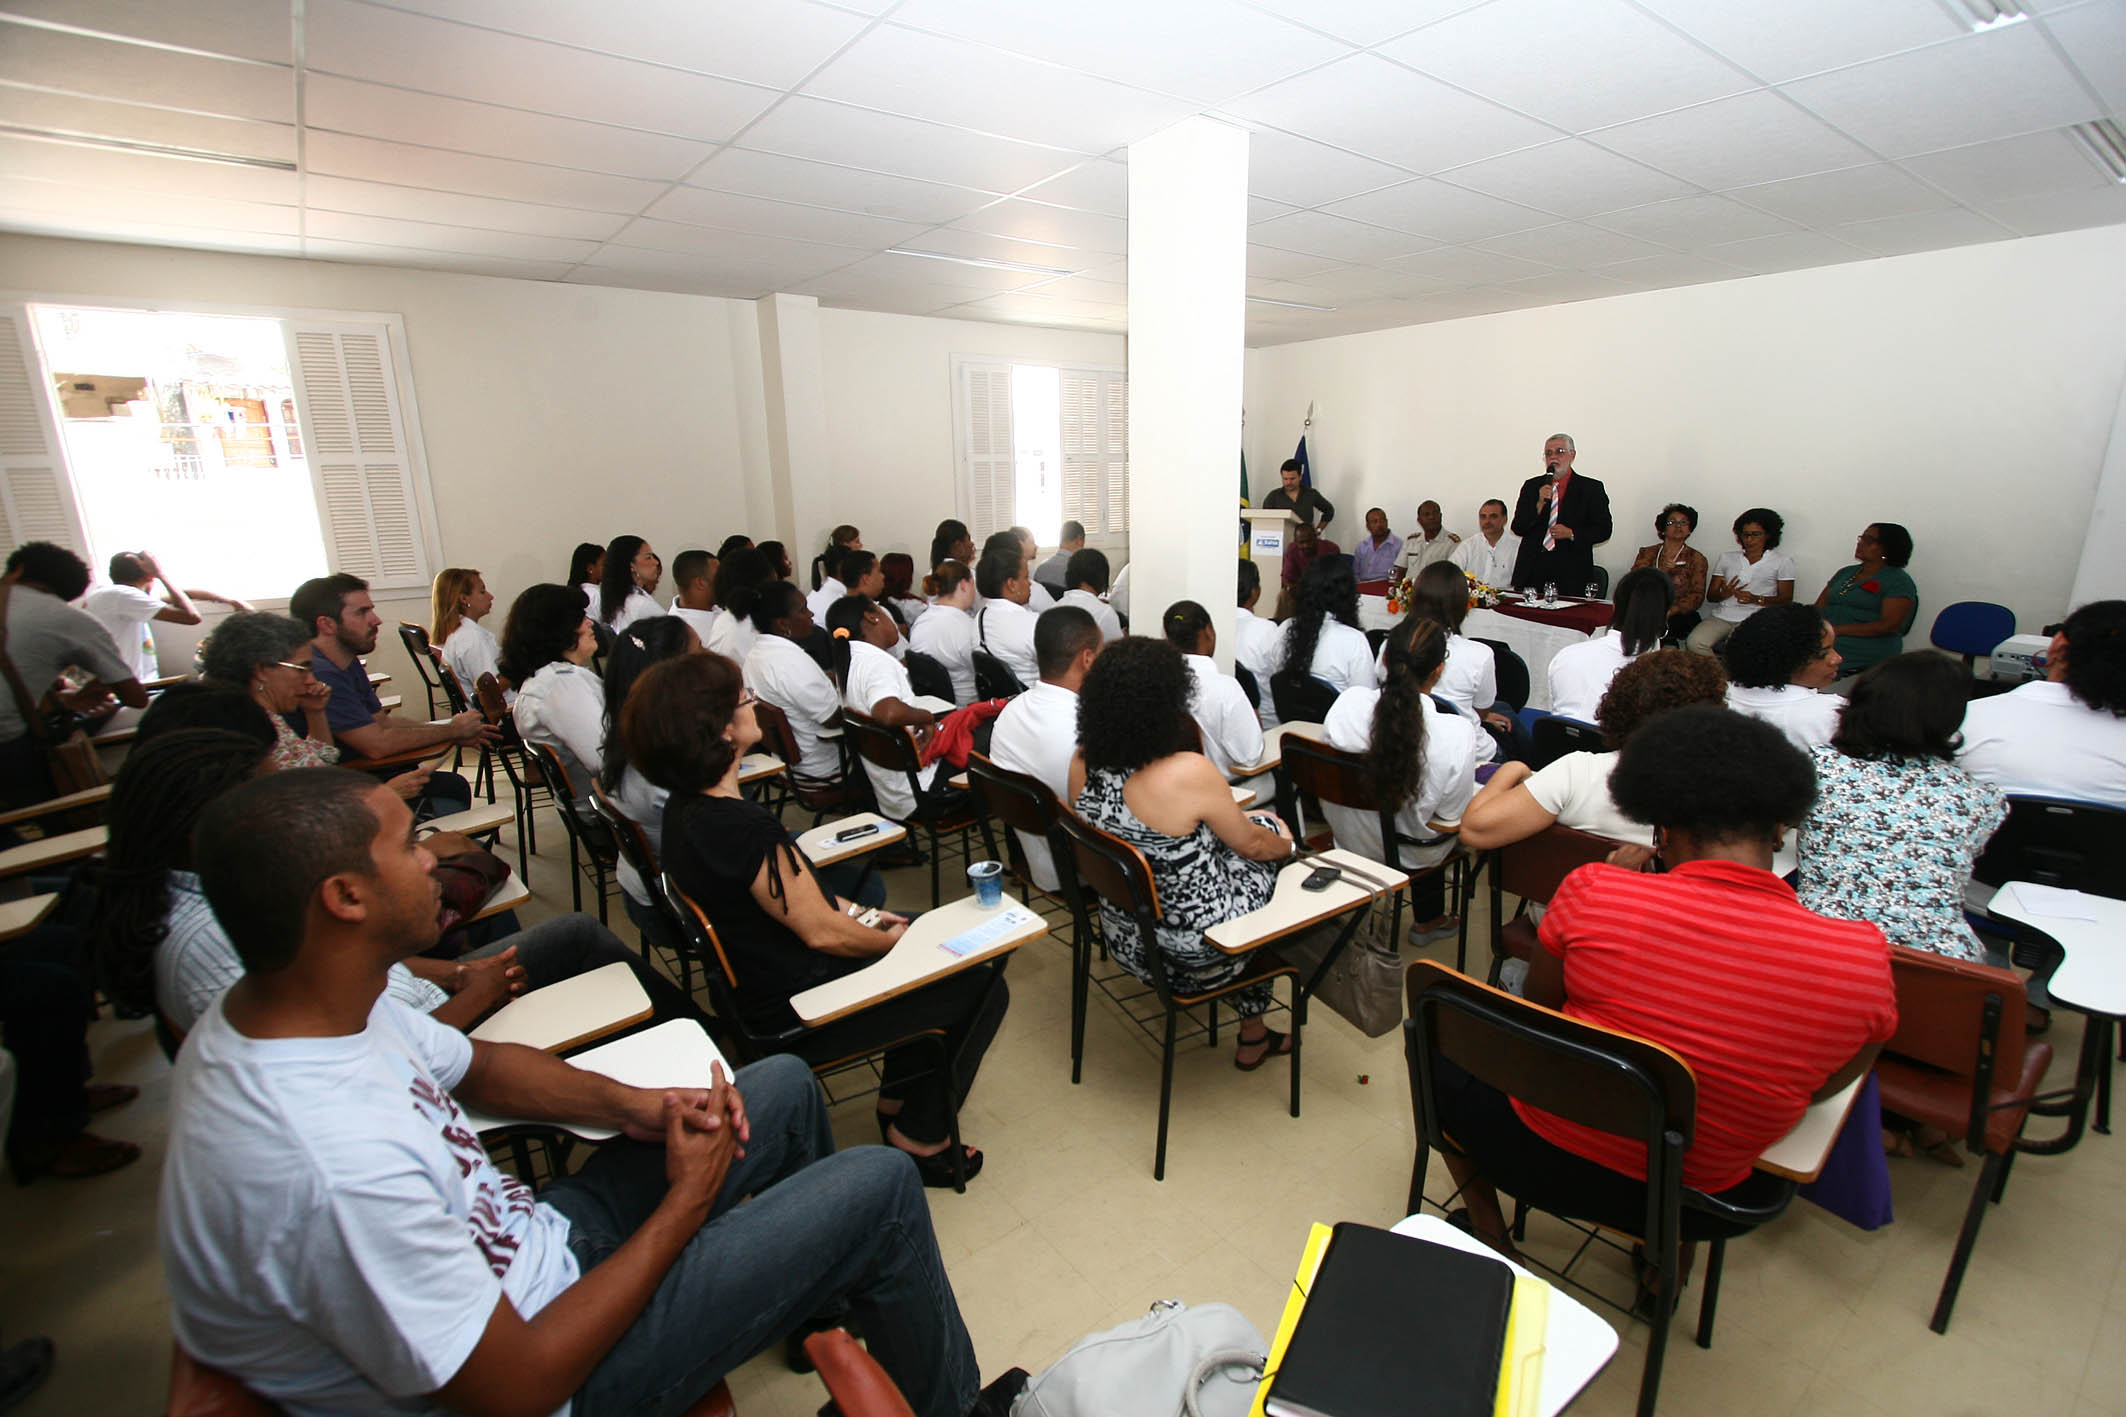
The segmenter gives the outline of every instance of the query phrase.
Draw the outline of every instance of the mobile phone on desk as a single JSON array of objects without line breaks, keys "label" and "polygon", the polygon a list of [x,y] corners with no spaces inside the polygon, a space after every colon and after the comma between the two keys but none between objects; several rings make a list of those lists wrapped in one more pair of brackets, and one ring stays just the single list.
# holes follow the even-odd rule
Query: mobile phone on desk
[{"label": "mobile phone on desk", "polygon": [[1324,864],[1316,867],[1302,883],[1302,889],[1316,892],[1324,890],[1331,884],[1342,878],[1342,869],[1332,864]]},{"label": "mobile phone on desk", "polygon": [[835,834],[833,840],[838,843],[844,843],[860,839],[881,831],[878,823],[867,823],[840,831]]}]

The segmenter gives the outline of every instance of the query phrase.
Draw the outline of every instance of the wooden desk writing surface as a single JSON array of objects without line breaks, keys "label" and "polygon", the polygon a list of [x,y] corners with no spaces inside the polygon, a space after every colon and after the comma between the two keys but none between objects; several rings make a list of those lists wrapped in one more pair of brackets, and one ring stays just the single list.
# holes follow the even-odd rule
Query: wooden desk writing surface
[{"label": "wooden desk writing surface", "polygon": [[1758,1169],[1804,1183],[1814,1181],[1822,1171],[1865,1079],[1863,1074],[1831,1097],[1812,1104],[1792,1130],[1765,1150],[1755,1164]]},{"label": "wooden desk writing surface", "polygon": [[0,903],[0,941],[11,940],[35,928],[49,916],[61,898],[55,893],[47,893]]},{"label": "wooden desk writing surface", "polygon": [[1997,891],[1986,908],[1991,915],[2030,926],[2055,940],[2063,951],[2062,962],[2046,985],[2053,1000],[2086,1013],[2126,1017],[2126,901],[2010,881]]},{"label": "wooden desk writing surface", "polygon": [[[984,910],[972,895],[921,915],[887,953],[859,970],[794,996],[790,1004],[800,1020],[810,1026],[820,1025],[1010,951],[1049,933],[1045,920],[1008,892],[999,906]],[[963,956],[953,955],[942,943],[1015,906],[1026,914],[1027,921],[997,941]]]},{"label": "wooden desk writing surface", "polygon": [[926,711],[940,718],[954,711],[956,706],[949,701],[935,696],[917,695],[911,702],[912,706]]},{"label": "wooden desk writing surface", "polygon": [[29,842],[0,852],[0,877],[11,876],[62,864],[95,854],[104,848],[108,839],[107,827],[100,825]]},{"label": "wooden desk writing surface", "polygon": [[[854,858],[907,839],[905,827],[875,813],[859,813],[851,816],[826,822],[799,834],[796,839],[800,850],[815,866],[823,866]],[[835,838],[838,833],[864,826],[875,826],[877,830],[849,842],[837,842]]]},{"label": "wooden desk writing surface", "polygon": [[[1287,864],[1280,870],[1271,901],[1260,909],[1213,926],[1204,932],[1206,940],[1223,952],[1235,954],[1249,951],[1403,887],[1408,878],[1405,873],[1339,848]],[[1379,890],[1348,875],[1319,891],[1306,891],[1302,884],[1319,865],[1332,864],[1385,883]]]},{"label": "wooden desk writing surface", "polygon": [[741,760],[738,781],[742,786],[786,771],[786,764],[777,756],[765,753],[749,754]]},{"label": "wooden desk writing surface", "polygon": [[507,802],[477,804],[470,809],[433,818],[421,824],[421,831],[453,831],[469,835],[476,835],[498,829],[514,820],[514,804]]},{"label": "wooden desk writing surface", "polygon": [[485,919],[520,905],[530,898],[531,893],[528,886],[520,876],[513,873],[495,888],[478,912],[468,918],[468,923]]},{"label": "wooden desk writing surface", "polygon": [[511,1001],[470,1032],[472,1039],[492,1043],[515,1043],[553,1053],[576,1047],[648,1019],[652,1012],[650,1000],[629,964],[617,962],[526,993]]},{"label": "wooden desk writing surface", "polygon": [[112,784],[104,783],[92,787],[5,812],[0,814],[0,825],[10,824],[96,805],[107,801],[112,791]]},{"label": "wooden desk writing surface", "polygon": [[130,742],[137,734],[139,722],[146,709],[122,706],[90,734],[91,741],[98,746]]},{"label": "wooden desk writing surface", "polygon": [[1325,741],[1325,730],[1322,724],[1309,721],[1295,721],[1280,724],[1264,731],[1265,748],[1261,760],[1249,765],[1235,765],[1230,775],[1234,779],[1255,776],[1275,769],[1281,765],[1283,738],[1295,732],[1302,737]]},{"label": "wooden desk writing surface", "polygon": [[[713,1081],[712,1068],[721,1064],[727,1081],[736,1071],[697,1022],[678,1018],[579,1053],[565,1060],[572,1066],[639,1088],[707,1088]],[[527,1119],[491,1116],[463,1108],[468,1129],[478,1133],[524,1123]],[[619,1134],[615,1129],[584,1123],[560,1123],[567,1131],[591,1141],[609,1140]]]}]

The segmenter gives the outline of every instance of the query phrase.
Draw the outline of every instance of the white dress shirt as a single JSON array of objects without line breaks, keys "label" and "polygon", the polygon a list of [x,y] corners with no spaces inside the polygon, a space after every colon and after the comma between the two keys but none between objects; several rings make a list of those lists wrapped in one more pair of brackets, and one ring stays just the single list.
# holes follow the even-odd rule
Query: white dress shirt
[{"label": "white dress shirt", "polygon": [[1023,686],[1031,686],[1039,677],[1033,637],[1038,616],[1029,608],[1001,598],[986,603],[975,617],[978,644],[1005,664],[1017,677]]},{"label": "white dress shirt", "polygon": [[824,627],[828,609],[839,599],[848,594],[848,589],[843,582],[832,576],[825,576],[819,587],[807,595],[806,602],[816,623]]},{"label": "white dress shirt", "polygon": [[837,736],[824,731],[829,720],[838,712],[842,700],[831,679],[801,646],[779,634],[759,635],[744,662],[744,681],[755,693],[781,709],[788,720],[800,759],[791,769],[813,779],[830,780],[839,776],[841,762]]},{"label": "white dress shirt", "polygon": [[929,607],[917,618],[909,633],[909,648],[937,660],[951,676],[954,703],[964,705],[976,702],[977,693],[972,656],[976,643],[974,618],[969,612],[950,605],[938,604]]},{"label": "white dress shirt", "polygon": [[1091,615],[1100,628],[1104,643],[1110,643],[1123,637],[1119,616],[1106,601],[1089,591],[1078,587],[1066,591],[1055,603],[1059,606],[1073,606],[1084,610]]},{"label": "white dress shirt", "polygon": [[1234,656],[1236,664],[1248,668],[1254,677],[1261,702],[1257,712],[1261,724],[1265,729],[1276,727],[1278,720],[1270,690],[1269,677],[1282,665],[1282,626],[1247,609],[1235,607]]},{"label": "white dress shirt", "polygon": [[1748,687],[1730,684],[1725,694],[1728,708],[1774,725],[1803,753],[1830,742],[1836,730],[1846,700],[1838,695],[1825,694],[1791,684],[1773,687]]},{"label": "white dress shirt", "polygon": [[592,780],[601,763],[604,732],[604,682],[590,668],[556,660],[531,675],[519,689],[513,711],[516,728],[527,742],[555,747],[570,775],[572,794],[579,802],[589,800]]},{"label": "white dress shirt", "polygon": [[757,630],[749,619],[741,619],[725,608],[719,607],[711,613],[709,628],[702,636],[705,649],[731,659],[743,666],[758,636]]},{"label": "white dress shirt", "polygon": [[[913,708],[916,696],[903,665],[889,653],[863,641],[852,639],[844,700],[848,707],[870,715],[878,703],[891,697]],[[902,822],[915,815],[916,801],[905,771],[883,767],[866,759],[863,764],[871,780],[881,814]],[[926,791],[933,783],[939,765],[935,762],[922,767],[917,779]]]},{"label": "white dress shirt", "polygon": [[1587,723],[1595,723],[1596,708],[1614,676],[1630,661],[1624,653],[1622,637],[1613,629],[1605,629],[1588,640],[1568,646],[1553,656],[1547,674],[1552,713]]},{"label": "white dress shirt", "polygon": [[[1430,823],[1458,824],[1476,789],[1474,770],[1490,740],[1467,720],[1442,712],[1428,695],[1418,701],[1425,720],[1424,765],[1417,794],[1395,814],[1396,832],[1429,842],[1435,835]],[[1342,692],[1324,720],[1328,743],[1347,752],[1364,753],[1370,748],[1373,719],[1381,691],[1366,685]],[[1387,862],[1380,836],[1379,814],[1324,802],[1322,807],[1338,846],[1376,861]],[[1428,866],[1445,858],[1454,849],[1455,837],[1448,835],[1429,845],[1401,847],[1401,866]]]},{"label": "white dress shirt", "polygon": [[[999,767],[1034,777],[1050,788],[1067,811],[1069,802],[1067,790],[1069,765],[1077,746],[1077,714],[1079,698],[1074,691],[1042,680],[1011,701],[994,721],[989,756]],[[1061,887],[1047,842],[1021,833],[1018,837],[1033,881],[1044,890],[1055,891]]]},{"label": "white dress shirt", "polygon": [[2126,808],[2126,720],[2078,701],[2065,684],[2040,679],[1999,695],[1970,701],[1962,725],[1963,745],[1957,761],[1968,773],[2012,795],[2050,796]]},{"label": "white dress shirt", "polygon": [[1206,656],[1190,654],[1183,657],[1196,683],[1196,694],[1190,710],[1202,734],[1204,752],[1224,776],[1231,777],[1236,767],[1243,767],[1260,761],[1264,751],[1264,738],[1259,719],[1236,679],[1220,671],[1214,660]]},{"label": "white dress shirt", "polygon": [[666,613],[665,609],[651,596],[638,587],[632,589],[608,626],[617,633],[636,620],[660,616]]},{"label": "white dress shirt", "polygon": [[[1374,652],[1364,633],[1333,618],[1324,619],[1308,672],[1340,692],[1348,688],[1377,686],[1376,661]],[[1288,621],[1279,627],[1283,635],[1279,647],[1279,665],[1281,669],[1297,621]]]},{"label": "white dress shirt", "polygon": [[681,619],[694,629],[697,636],[706,649],[718,615],[716,607],[706,611],[684,607],[675,600],[669,610],[669,614]]},{"label": "white dress shirt", "polygon": [[[641,828],[653,861],[662,863],[661,830],[669,791],[649,782],[630,764],[622,773],[618,791],[611,795],[614,805]],[[645,881],[623,853],[618,859],[616,874],[624,890],[639,906],[650,907],[653,903],[650,892],[656,885]]]},{"label": "white dress shirt", "polygon": [[1421,529],[1414,530],[1404,538],[1403,546],[1394,563],[1413,579],[1425,566],[1452,558],[1463,540],[1443,526],[1437,538],[1427,541]]},{"label": "white dress shirt", "polygon": [[[478,680],[482,674],[499,674],[497,641],[491,632],[471,619],[462,619],[438,651],[469,700],[475,700]],[[515,696],[513,692],[505,691],[505,701],[513,704]]]},{"label": "white dress shirt", "polygon": [[1520,546],[1520,538],[1511,531],[1503,532],[1495,546],[1488,542],[1481,533],[1463,539],[1447,559],[1471,577],[1495,589],[1510,589]]}]

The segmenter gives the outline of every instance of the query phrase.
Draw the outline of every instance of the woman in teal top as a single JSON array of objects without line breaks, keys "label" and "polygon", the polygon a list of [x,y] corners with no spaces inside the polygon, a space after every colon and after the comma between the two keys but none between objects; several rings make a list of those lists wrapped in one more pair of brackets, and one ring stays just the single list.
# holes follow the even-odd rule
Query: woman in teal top
[{"label": "woman in teal top", "polygon": [[1814,602],[1834,629],[1845,676],[1851,676],[1903,652],[1903,636],[1917,612],[1917,588],[1905,569],[1914,548],[1909,532],[1898,523],[1873,523],[1858,537],[1854,553],[1858,561],[1834,574]]}]

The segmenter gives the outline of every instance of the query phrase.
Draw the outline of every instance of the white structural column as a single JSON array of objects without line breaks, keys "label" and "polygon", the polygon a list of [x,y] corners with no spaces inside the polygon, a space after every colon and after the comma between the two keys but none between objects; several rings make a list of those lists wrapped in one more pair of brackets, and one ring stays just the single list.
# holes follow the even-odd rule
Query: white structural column
[{"label": "white structural column", "polygon": [[762,391],[766,408],[765,433],[776,533],[786,544],[795,572],[802,577],[813,553],[823,544],[832,522],[830,475],[819,309],[817,298],[779,293],[757,299]]},{"label": "white structural column", "polygon": [[1130,146],[1129,154],[1128,411],[1132,631],[1158,636],[1163,609],[1179,599],[1197,599],[1210,611],[1218,637],[1218,663],[1231,670],[1243,388],[1248,141],[1244,129],[1199,116]]},{"label": "white structural column", "polygon": [[[2122,384],[2118,408],[2096,487],[2076,577],[2070,600],[2061,613],[2094,600],[2126,598],[2126,557],[2120,550],[2122,539],[2126,539],[2126,384]],[[2040,627],[2023,625],[2017,627],[2026,633],[2033,633]]]}]

